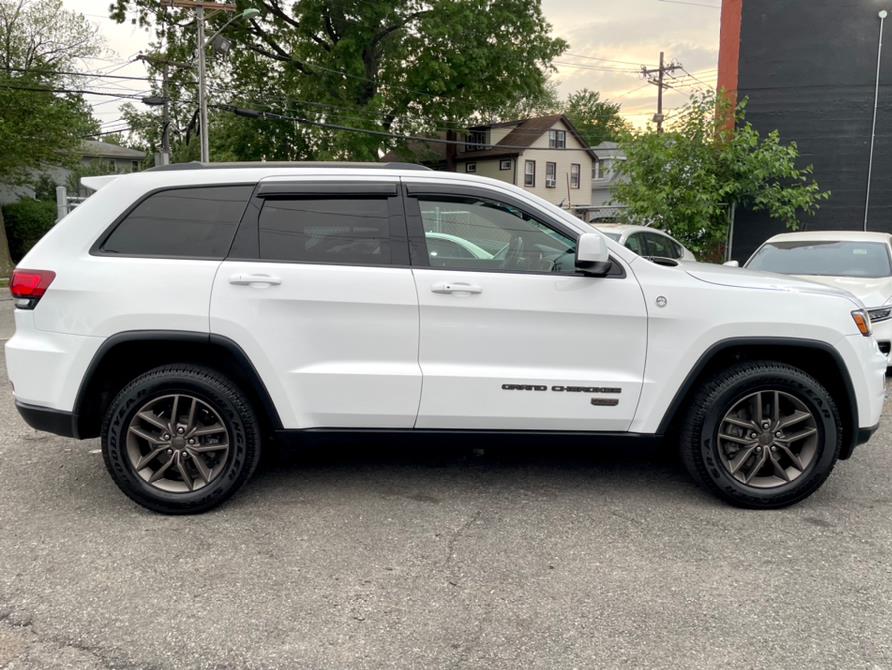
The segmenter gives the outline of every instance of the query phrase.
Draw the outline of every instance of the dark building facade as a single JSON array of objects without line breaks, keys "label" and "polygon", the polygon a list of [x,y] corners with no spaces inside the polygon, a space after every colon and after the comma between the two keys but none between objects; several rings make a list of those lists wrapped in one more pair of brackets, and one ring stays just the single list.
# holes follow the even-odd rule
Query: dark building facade
[{"label": "dark building facade", "polygon": [[[816,215],[801,219],[806,230],[863,230],[866,210],[868,230],[892,232],[892,0],[723,0],[718,87],[748,101],[747,118],[763,135],[776,128],[785,142],[796,141],[804,164],[813,164],[817,182],[832,194]],[[765,238],[785,230],[783,225],[762,214],[737,210],[732,257],[742,262]],[[870,201],[866,209],[869,159],[881,21],[879,11],[886,9],[891,13],[885,22]]]}]

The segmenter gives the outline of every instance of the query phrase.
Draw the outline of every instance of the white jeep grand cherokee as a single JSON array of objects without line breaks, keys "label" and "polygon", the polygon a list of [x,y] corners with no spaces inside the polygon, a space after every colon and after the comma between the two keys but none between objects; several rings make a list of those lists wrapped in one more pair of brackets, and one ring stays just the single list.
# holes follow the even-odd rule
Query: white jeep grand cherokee
[{"label": "white jeep grand cherokee", "polygon": [[[850,293],[784,277],[699,264],[670,267],[639,257],[572,216],[521,189],[490,179],[430,171],[410,165],[312,164],[190,164],[116,177],[59,223],[22,261],[10,281],[16,307],[16,332],[5,348],[18,411],[35,428],[82,439],[100,436],[106,465],[118,486],[137,503],[164,513],[201,512],[222,503],[251,477],[266,438],[286,441],[324,431],[534,435],[545,445],[558,434],[585,435],[592,445],[672,437],[692,475],[715,494],[735,504],[766,509],[795,503],[817,490],[838,461],[870,437],[880,418],[887,362],[870,333],[870,320]],[[431,240],[466,240],[431,252]]]}]

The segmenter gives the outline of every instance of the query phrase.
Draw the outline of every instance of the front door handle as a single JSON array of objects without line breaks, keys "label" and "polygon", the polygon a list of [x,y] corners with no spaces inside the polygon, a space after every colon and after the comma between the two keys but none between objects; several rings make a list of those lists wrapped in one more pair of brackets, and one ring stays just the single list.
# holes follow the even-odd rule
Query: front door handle
[{"label": "front door handle", "polygon": [[229,283],[235,285],[278,285],[282,283],[280,278],[272,275],[262,274],[237,273],[229,277]]},{"label": "front door handle", "polygon": [[464,282],[443,282],[433,285],[431,289],[432,292],[442,294],[464,293],[471,294],[480,294],[483,290],[481,286]]}]

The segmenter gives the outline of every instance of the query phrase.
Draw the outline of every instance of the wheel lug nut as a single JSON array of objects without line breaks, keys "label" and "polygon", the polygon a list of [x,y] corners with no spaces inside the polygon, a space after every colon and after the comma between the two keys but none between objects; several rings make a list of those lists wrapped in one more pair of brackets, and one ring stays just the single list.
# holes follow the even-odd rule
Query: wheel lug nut
[{"label": "wheel lug nut", "polygon": [[757,437],[757,433],[754,431],[753,430],[750,434],[750,438],[755,438]]},{"label": "wheel lug nut", "polygon": [[173,454],[173,450],[171,449],[167,449],[166,453],[169,455],[171,455]]},{"label": "wheel lug nut", "polygon": [[762,428],[766,428],[766,430],[769,426],[769,422],[767,421],[763,421],[761,425],[762,425]]},{"label": "wheel lug nut", "polygon": [[165,433],[162,435],[162,439],[165,440],[170,440],[171,436],[169,435],[171,434]]},{"label": "wheel lug nut", "polygon": [[183,434],[185,431],[186,430],[182,427],[178,427],[177,429],[177,433],[179,434]]},{"label": "wheel lug nut", "polygon": [[189,438],[188,440],[188,444],[193,445],[195,444],[195,439],[193,438]]},{"label": "wheel lug nut", "polygon": [[783,433],[780,431],[778,431],[775,433],[775,437],[779,437],[778,438],[782,437]]},{"label": "wheel lug nut", "polygon": [[185,458],[189,458],[189,452],[185,451],[182,452],[182,458],[187,459]]}]

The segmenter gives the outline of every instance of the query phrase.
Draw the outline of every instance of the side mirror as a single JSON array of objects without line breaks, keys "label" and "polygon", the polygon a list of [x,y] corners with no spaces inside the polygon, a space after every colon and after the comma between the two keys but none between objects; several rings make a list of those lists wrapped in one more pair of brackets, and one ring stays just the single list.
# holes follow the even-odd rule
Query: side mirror
[{"label": "side mirror", "polygon": [[582,233],[578,239],[575,263],[576,269],[587,275],[596,276],[604,276],[609,272],[611,264],[606,242],[603,236],[597,233]]},{"label": "side mirror", "polygon": [[740,266],[739,262],[735,260],[731,260],[724,263],[723,264],[724,266],[731,267],[740,267]]}]

